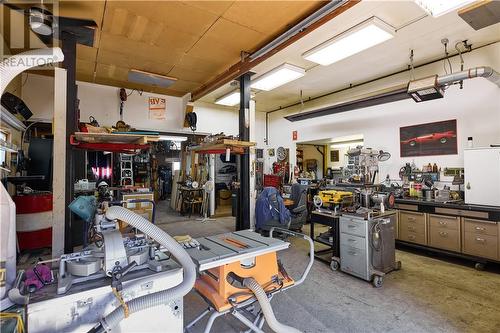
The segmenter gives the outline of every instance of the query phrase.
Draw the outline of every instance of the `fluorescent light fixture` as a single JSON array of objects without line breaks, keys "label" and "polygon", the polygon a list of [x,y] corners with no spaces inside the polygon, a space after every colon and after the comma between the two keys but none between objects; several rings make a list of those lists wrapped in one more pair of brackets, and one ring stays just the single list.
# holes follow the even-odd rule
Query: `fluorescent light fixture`
[{"label": "fluorescent light fixture", "polygon": [[395,32],[393,28],[381,20],[376,17],[372,17],[342,33],[323,43],[304,53],[303,57],[307,60],[326,66],[339,61],[390,39],[394,37]]},{"label": "fluorescent light fixture", "polygon": [[438,17],[460,8],[466,5],[475,1],[476,0],[414,0],[416,4],[420,6],[421,8],[434,17]]},{"label": "fluorescent light fixture", "polygon": [[187,137],[183,136],[174,136],[164,135],[160,135],[159,138],[160,141],[169,141],[180,142],[187,141],[188,139]]},{"label": "fluorescent light fixture", "polygon": [[287,83],[297,79],[305,75],[305,69],[297,66],[285,63],[262,75],[251,82],[251,88],[267,91],[269,91]]},{"label": "fluorescent light fixture", "polygon": [[228,106],[232,106],[236,105],[240,103],[240,91],[236,90],[220,97],[215,100],[215,104],[223,105]]},{"label": "fluorescent light fixture", "polygon": [[[220,97],[215,100],[215,104],[223,105],[228,106],[232,106],[236,105],[240,103],[240,93],[238,89]],[[249,97],[253,98],[256,96],[252,93]]]}]

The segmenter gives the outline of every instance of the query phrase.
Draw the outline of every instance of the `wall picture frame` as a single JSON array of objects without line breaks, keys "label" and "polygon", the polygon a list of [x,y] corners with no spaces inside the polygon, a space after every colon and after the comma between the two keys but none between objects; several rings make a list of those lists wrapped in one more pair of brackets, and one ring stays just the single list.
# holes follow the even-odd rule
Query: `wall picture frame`
[{"label": "wall picture frame", "polygon": [[448,120],[402,127],[400,127],[400,157],[430,156],[437,155],[454,155],[458,154],[457,139],[457,123],[456,118],[452,120]]},{"label": "wall picture frame", "polygon": [[340,160],[340,150],[336,149],[332,149],[330,152],[330,162],[339,162]]}]

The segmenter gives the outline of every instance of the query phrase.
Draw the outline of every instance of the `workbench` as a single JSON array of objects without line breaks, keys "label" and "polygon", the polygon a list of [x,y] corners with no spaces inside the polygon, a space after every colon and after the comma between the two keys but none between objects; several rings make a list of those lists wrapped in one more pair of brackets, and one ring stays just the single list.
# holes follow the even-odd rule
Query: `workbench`
[{"label": "workbench", "polygon": [[[315,210],[311,212],[310,229],[310,235],[312,239],[316,242],[330,247],[327,249],[315,251],[315,258],[320,261],[326,263],[330,265],[333,257],[339,258],[340,254],[339,231],[339,215],[335,215],[333,211],[329,211],[325,209],[321,211]],[[332,228],[333,236],[333,242],[330,242],[315,236],[315,224],[318,224],[330,227]],[[323,258],[327,254],[329,255],[328,259]]]},{"label": "workbench", "polygon": [[398,226],[396,236],[396,242],[399,246],[410,247],[445,255],[462,258],[474,261],[477,269],[482,269],[487,262],[500,262],[500,207],[475,205],[470,205],[459,202],[447,202],[429,201],[421,199],[401,198],[395,200],[395,207],[398,211]]}]

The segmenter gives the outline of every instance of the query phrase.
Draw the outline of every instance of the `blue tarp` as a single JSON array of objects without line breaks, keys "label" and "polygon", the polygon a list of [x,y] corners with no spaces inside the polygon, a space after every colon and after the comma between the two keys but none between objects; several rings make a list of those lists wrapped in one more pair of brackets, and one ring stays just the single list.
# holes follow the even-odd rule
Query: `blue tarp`
[{"label": "blue tarp", "polygon": [[272,187],[265,187],[258,197],[256,201],[255,215],[256,217],[256,229],[262,228],[268,221],[274,220],[279,222],[284,225],[288,224],[291,219],[291,214],[289,210],[285,207],[283,199],[276,188]]}]

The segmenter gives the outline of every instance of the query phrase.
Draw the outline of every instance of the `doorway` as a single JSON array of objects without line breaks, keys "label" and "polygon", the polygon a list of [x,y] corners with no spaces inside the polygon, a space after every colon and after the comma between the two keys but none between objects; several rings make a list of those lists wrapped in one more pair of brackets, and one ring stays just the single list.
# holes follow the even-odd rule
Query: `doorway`
[{"label": "doorway", "polygon": [[344,169],[348,167],[349,163],[347,156],[347,151],[358,146],[362,146],[364,142],[364,138],[362,134],[330,138],[318,140],[301,142],[296,144],[296,162],[299,169],[299,177],[314,180],[326,178],[333,179],[341,177]]}]

